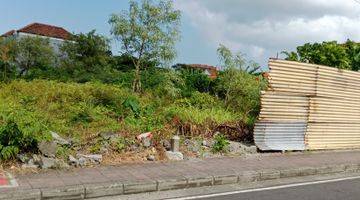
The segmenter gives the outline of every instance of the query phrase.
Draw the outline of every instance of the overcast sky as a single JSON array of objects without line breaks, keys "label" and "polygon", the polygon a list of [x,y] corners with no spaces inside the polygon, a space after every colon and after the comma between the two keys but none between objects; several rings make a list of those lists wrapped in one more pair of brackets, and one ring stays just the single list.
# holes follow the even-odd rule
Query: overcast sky
[{"label": "overcast sky", "polygon": [[[179,56],[175,62],[208,64],[215,65],[219,64],[216,53],[216,49],[221,42],[233,50],[245,53],[247,57],[265,66],[269,57],[274,57],[283,50],[292,50],[297,46],[309,42],[336,40],[342,42],[349,38],[360,42],[360,0],[338,0],[174,0],[176,8],[182,10],[182,40],[177,46]],[[32,22],[39,22],[62,26],[71,32],[87,32],[95,28],[100,33],[110,37],[108,21],[109,15],[128,8],[127,0],[30,0],[0,0],[0,32],[5,32],[11,29],[18,29]],[[113,51],[117,53],[118,47],[114,41]]]},{"label": "overcast sky", "polygon": [[297,46],[307,42],[318,42],[326,40],[337,40],[342,42],[349,38],[353,40],[360,41],[360,0],[358,3],[354,0],[178,0],[174,5],[183,12],[183,18],[188,21],[193,29],[201,35],[200,39],[208,44],[208,48],[215,50],[217,46],[221,43],[229,47],[235,51],[240,51],[246,54],[250,58],[265,66],[269,57],[275,57],[277,53],[286,50],[292,50]]}]

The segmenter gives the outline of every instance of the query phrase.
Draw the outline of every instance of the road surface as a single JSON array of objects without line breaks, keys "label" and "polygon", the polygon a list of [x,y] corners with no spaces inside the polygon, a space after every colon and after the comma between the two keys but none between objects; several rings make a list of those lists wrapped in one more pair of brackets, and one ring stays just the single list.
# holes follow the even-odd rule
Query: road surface
[{"label": "road surface", "polygon": [[242,191],[229,192],[224,194],[217,194],[200,196],[196,196],[188,198],[181,198],[179,199],[188,200],[192,199],[203,200],[360,200],[360,177],[355,179],[343,180],[331,182],[318,183],[312,184],[289,185],[289,187],[285,186],[274,187],[259,189],[254,189]]},{"label": "road surface", "polygon": [[112,197],[106,197],[95,199],[93,200],[141,200],[145,199],[150,200],[168,199],[179,200],[360,200],[360,174],[358,173],[350,175],[318,176],[293,178],[267,181],[263,182],[258,182],[251,185],[225,185],[209,187],[197,188],[159,192],[129,195],[124,195]]}]

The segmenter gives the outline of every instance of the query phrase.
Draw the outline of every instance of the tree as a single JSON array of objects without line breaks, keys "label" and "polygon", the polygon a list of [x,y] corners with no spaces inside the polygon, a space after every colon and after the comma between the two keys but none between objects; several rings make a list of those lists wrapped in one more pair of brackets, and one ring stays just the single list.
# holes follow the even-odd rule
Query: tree
[{"label": "tree", "polygon": [[65,42],[61,47],[61,50],[64,56],[62,60],[62,67],[66,69],[69,72],[79,71],[82,73],[94,73],[108,66],[110,60],[111,52],[110,47],[109,40],[103,36],[96,34],[95,29],[86,34],[82,33],[72,36],[70,40]]},{"label": "tree", "polygon": [[351,62],[346,47],[342,44],[338,44],[335,40],[330,42],[314,43],[307,43],[303,45],[296,48],[296,52],[289,52],[283,51],[285,52],[281,52],[286,55],[286,60],[290,60],[304,62],[309,62],[309,63],[325,65],[335,67],[342,69],[351,69]]},{"label": "tree", "polygon": [[351,40],[347,40],[347,41],[343,46],[345,47],[347,55],[350,61],[351,70],[355,71],[359,71],[360,69],[360,44],[352,41]]},{"label": "tree", "polygon": [[111,32],[120,43],[121,43],[122,53],[129,55],[135,67],[135,74],[133,84],[133,90],[138,93],[141,89],[141,71],[144,67],[143,62],[167,63],[176,57],[175,45],[179,38],[180,16],[180,11],[174,9],[173,4],[171,0],[160,0],[157,4],[150,0],[142,0],[140,5],[136,0],[130,0],[130,6],[128,11],[124,11],[119,14],[112,14],[109,20],[109,24],[111,25]]},{"label": "tree", "polygon": [[16,43],[16,47],[14,60],[15,64],[20,71],[18,76],[23,76],[28,72],[33,69],[43,69],[47,67],[55,65],[55,54],[49,40],[44,38],[36,37],[23,37],[18,39]]},{"label": "tree", "polygon": [[244,120],[250,123],[253,123],[257,116],[260,108],[260,91],[265,88],[267,82],[263,80],[255,75],[254,75],[261,67],[253,61],[247,61],[244,57],[240,52],[234,54],[227,48],[223,44],[217,49],[218,53],[221,64],[224,69],[223,72],[221,72],[216,80],[215,90],[218,96],[224,99],[226,107],[229,109],[242,113],[243,120]]},{"label": "tree", "polygon": [[14,65],[15,56],[16,52],[16,42],[14,39],[10,38],[1,38],[0,36],[0,71],[1,75],[0,80],[7,81],[13,78],[16,74],[16,69]]},{"label": "tree", "polygon": [[225,46],[221,44],[220,45],[217,50],[218,55],[222,66],[223,68],[228,69],[232,68],[241,70],[250,74],[252,74],[256,72],[260,69],[260,65],[259,65],[255,62],[251,60],[246,60],[244,56],[241,52],[238,52],[234,54],[230,49]]}]

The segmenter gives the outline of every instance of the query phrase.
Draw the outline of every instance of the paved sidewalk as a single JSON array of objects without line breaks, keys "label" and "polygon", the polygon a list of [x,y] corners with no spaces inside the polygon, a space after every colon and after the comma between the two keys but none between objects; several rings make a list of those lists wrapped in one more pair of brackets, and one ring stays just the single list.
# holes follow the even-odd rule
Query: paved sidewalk
[{"label": "paved sidewalk", "polygon": [[[102,166],[94,168],[74,169],[70,171],[59,171],[53,170],[37,174],[21,175],[15,176],[19,187],[11,188],[0,188],[0,194],[20,193],[25,191],[40,192],[43,196],[46,191],[56,192],[52,189],[64,188],[72,186],[79,186],[79,190],[85,190],[90,191],[93,189],[88,187],[93,185],[95,190],[101,190],[101,187],[113,189],[117,187],[124,193],[134,193],[146,191],[146,187],[150,191],[171,189],[185,187],[192,187],[220,184],[228,182],[239,182],[238,174],[254,171],[261,171],[260,175],[265,179],[280,178],[280,170],[294,169],[307,168],[315,169],[321,167],[326,170],[325,166],[345,166],[334,171],[337,172],[343,172],[347,166],[355,166],[356,170],[360,170],[360,151],[350,151],[346,152],[299,153],[289,154],[261,154],[256,156],[244,157],[234,157],[216,158],[201,160],[192,160],[176,162],[135,164],[129,164],[118,166]],[[216,177],[230,177],[227,179],[218,179],[222,182],[217,182]],[[167,186],[173,179],[177,184],[167,187]],[[72,187],[72,191],[77,190],[76,187]],[[68,190],[58,191],[57,192],[68,192]],[[232,180],[235,176],[230,175],[236,175],[236,180]],[[137,190],[142,187],[142,191]],[[0,195],[0,199],[5,198]],[[159,189],[160,185],[164,188]],[[199,179],[203,181],[194,181]],[[130,185],[125,184],[130,183]]]}]

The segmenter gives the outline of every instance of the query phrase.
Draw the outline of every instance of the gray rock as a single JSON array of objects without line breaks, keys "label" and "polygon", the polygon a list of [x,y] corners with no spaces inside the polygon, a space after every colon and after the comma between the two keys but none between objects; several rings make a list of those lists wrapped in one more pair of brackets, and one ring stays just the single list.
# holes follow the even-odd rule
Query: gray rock
[{"label": "gray rock", "polygon": [[23,163],[28,163],[30,159],[30,157],[24,154],[18,154],[17,156],[18,160],[19,160]]},{"label": "gray rock", "polygon": [[35,153],[32,157],[32,159],[31,159],[34,164],[37,165],[41,165],[42,161],[40,156],[36,154]]},{"label": "gray rock", "polygon": [[202,142],[202,146],[204,146],[210,148],[214,145],[214,140],[210,139],[211,140],[203,140]]},{"label": "gray rock", "polygon": [[70,167],[71,166],[64,161],[62,160],[56,160],[55,167],[58,169],[69,169]]},{"label": "gray rock", "polygon": [[149,155],[148,157],[147,155],[147,160],[150,161],[155,161],[156,159],[154,155]]},{"label": "gray rock", "polygon": [[147,137],[146,138],[142,138],[141,142],[142,140],[142,145],[147,148],[151,146],[152,145],[151,138]]},{"label": "gray rock", "polygon": [[163,147],[167,150],[165,151],[169,151],[171,149],[171,145],[169,141],[167,140],[163,140],[162,143]]},{"label": "gray rock", "polygon": [[100,148],[99,153],[102,154],[107,154],[109,152],[108,148],[107,148],[103,146],[103,147]]},{"label": "gray rock", "polygon": [[105,140],[112,140],[118,138],[118,135],[116,133],[112,132],[101,132],[100,135],[100,137],[104,139]]},{"label": "gray rock", "polygon": [[86,158],[82,157],[81,156],[78,160],[79,164],[79,166],[83,167],[87,165],[88,163]]},{"label": "gray rock", "polygon": [[23,169],[38,169],[39,167],[39,166],[34,164],[30,164],[24,163],[26,164],[22,164],[21,167]]},{"label": "gray rock", "polygon": [[38,145],[39,150],[44,156],[51,157],[55,157],[57,149],[57,144],[55,142],[51,141],[50,142],[48,141],[41,141]]},{"label": "gray rock", "polygon": [[95,164],[100,164],[102,160],[102,155],[98,154],[94,154],[86,155],[78,154],[77,156],[79,159],[79,163],[81,158],[87,159],[85,160]]},{"label": "gray rock", "polygon": [[41,159],[41,163],[40,167],[43,169],[45,169],[56,168],[57,164],[57,160],[53,158],[50,158],[42,156]]},{"label": "gray rock", "polygon": [[201,146],[199,141],[192,140],[188,143],[187,148],[188,150],[195,153],[199,153],[200,149],[201,151]]},{"label": "gray rock", "polygon": [[69,160],[69,164],[72,166],[78,167],[80,164],[79,165],[79,160],[78,160],[74,157],[71,155],[69,155],[68,160]]},{"label": "gray rock", "polygon": [[61,145],[65,145],[70,146],[71,144],[70,142],[64,139],[55,132],[51,131],[50,132],[51,136],[52,134],[53,141],[57,144]]},{"label": "gray rock", "polygon": [[172,160],[177,160],[175,161],[183,160],[184,158],[183,154],[180,152],[178,152],[166,151],[165,154],[167,158],[167,159]]},{"label": "gray rock", "polygon": [[229,141],[229,152],[233,154],[252,154],[257,153],[257,147],[253,145],[251,146],[249,146],[239,142]]}]

